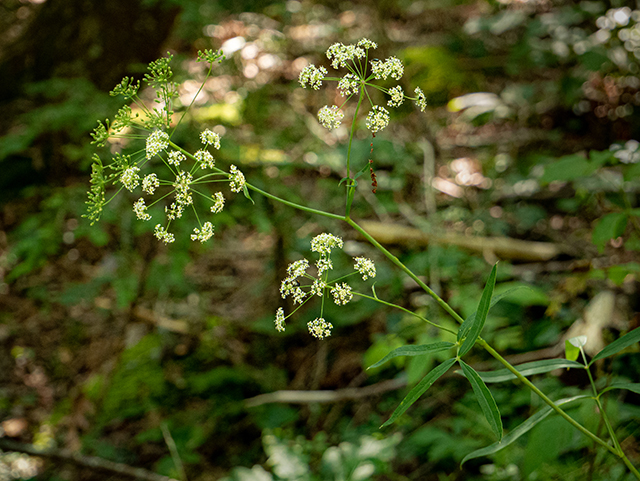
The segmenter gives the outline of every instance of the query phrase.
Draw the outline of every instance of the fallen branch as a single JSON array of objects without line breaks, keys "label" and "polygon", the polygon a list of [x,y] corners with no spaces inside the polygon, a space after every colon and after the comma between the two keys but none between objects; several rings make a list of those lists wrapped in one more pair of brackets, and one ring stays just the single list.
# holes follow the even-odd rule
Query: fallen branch
[{"label": "fallen branch", "polygon": [[21,443],[0,437],[0,449],[6,451],[19,452],[35,456],[60,460],[73,463],[77,465],[87,467],[92,469],[106,471],[146,481],[176,481],[175,479],[165,476],[157,474],[142,468],[138,468],[93,456],[87,456],[65,449],[47,449],[43,450],[36,447],[34,445]]}]

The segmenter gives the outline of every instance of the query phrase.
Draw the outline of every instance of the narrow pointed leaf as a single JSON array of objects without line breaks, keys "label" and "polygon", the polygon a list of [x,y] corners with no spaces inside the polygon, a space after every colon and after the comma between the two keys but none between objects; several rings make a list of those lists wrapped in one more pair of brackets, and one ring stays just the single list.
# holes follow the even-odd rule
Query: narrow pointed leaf
[{"label": "narrow pointed leaf", "polygon": [[[461,467],[466,461],[484,456],[488,456],[497,452],[510,445],[553,412],[551,406],[546,406],[533,415],[502,438],[502,440],[486,447],[476,450],[464,457],[461,463]],[[554,402],[558,406],[580,399],[586,399],[591,397],[587,395],[579,395],[569,398],[562,399]]]},{"label": "narrow pointed leaf", "polygon": [[597,360],[608,357],[621,351],[627,347],[632,345],[640,341],[640,327],[628,333],[623,336],[610,344],[598,353],[591,361],[589,365],[593,364]]},{"label": "narrow pointed leaf", "polygon": [[445,361],[428,373],[409,393],[403,400],[390,417],[381,427],[382,428],[392,423],[400,416],[418,399],[432,386],[434,382],[442,376],[455,363],[456,359],[452,358]]},{"label": "narrow pointed leaf", "polygon": [[[475,322],[476,312],[474,312],[465,320],[459,329],[457,339],[459,341],[467,337],[468,332],[472,324]],[[499,301],[508,296],[514,292],[524,288],[529,288],[525,286],[518,286],[504,292],[504,293],[494,296],[491,301],[490,309],[494,307]]]},{"label": "narrow pointed leaf", "polygon": [[491,393],[476,371],[461,360],[458,360],[461,366],[472,387],[484,415],[493,431],[497,435],[498,440],[502,440],[503,429],[499,410],[495,401]]},{"label": "narrow pointed leaf", "polygon": [[618,389],[623,389],[631,391],[635,393],[640,394],[640,383],[615,383],[602,390],[600,393],[600,395],[611,390]]},{"label": "narrow pointed leaf", "polygon": [[491,305],[491,298],[495,285],[497,270],[497,263],[493,268],[485,287],[477,310],[475,318],[468,329],[468,332],[463,342],[458,355],[461,357],[471,350],[482,330]]},{"label": "narrow pointed leaf", "polygon": [[[516,370],[526,377],[531,375],[544,373],[563,368],[568,368],[585,369],[584,365],[578,362],[565,359],[550,359],[521,364],[515,367]],[[494,371],[476,372],[485,383],[498,383],[516,379],[516,375],[507,369],[502,369]]]},{"label": "narrow pointed leaf", "polygon": [[370,369],[378,367],[393,358],[401,356],[417,356],[445,350],[452,348],[455,344],[450,342],[438,342],[424,345],[410,345],[402,346],[392,351],[379,361],[366,369]]}]

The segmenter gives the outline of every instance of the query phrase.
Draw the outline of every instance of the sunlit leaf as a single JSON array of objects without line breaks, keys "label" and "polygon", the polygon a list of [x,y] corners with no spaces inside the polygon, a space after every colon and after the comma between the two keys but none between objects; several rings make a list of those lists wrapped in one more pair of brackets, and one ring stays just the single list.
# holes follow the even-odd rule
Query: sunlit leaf
[{"label": "sunlit leaf", "polygon": [[[502,440],[486,447],[475,451],[465,456],[461,463],[461,467],[466,461],[483,456],[488,456],[501,450],[513,443],[520,437],[526,433],[552,413],[552,409],[549,405],[545,407],[529,418],[502,438]],[[581,399],[586,399],[591,397],[587,395],[579,395],[570,398],[566,398],[556,401],[555,404],[559,406]]]},{"label": "sunlit leaf", "polygon": [[461,360],[458,360],[466,377],[469,381],[484,415],[488,422],[492,430],[499,440],[502,439],[503,429],[499,410],[495,401],[491,393],[476,371]]},{"label": "sunlit leaf", "polygon": [[621,351],[627,347],[632,345],[640,341],[640,328],[637,328],[632,331],[626,334],[610,344],[598,353],[591,361],[589,365],[593,364],[596,361],[608,357]]},{"label": "sunlit leaf", "polygon": [[379,361],[372,365],[367,369],[375,368],[385,363],[393,358],[401,356],[417,356],[426,354],[432,352],[437,352],[449,349],[456,344],[449,342],[438,342],[424,345],[410,345],[402,346],[392,351]]},{"label": "sunlit leaf", "polygon": [[494,265],[486,284],[474,319],[469,328],[466,337],[463,342],[459,352],[459,357],[461,357],[467,353],[474,345],[482,330],[491,305],[491,299],[495,285],[497,270],[497,264]]},{"label": "sunlit leaf", "polygon": [[572,361],[576,361],[580,353],[580,349],[568,341],[570,340],[565,340],[565,356],[567,360]]},{"label": "sunlit leaf", "polygon": [[398,406],[391,416],[380,428],[384,427],[392,423],[408,409],[415,401],[421,397],[423,393],[427,391],[433,384],[440,377],[455,363],[456,359],[452,358],[445,361],[428,373],[409,393]]},{"label": "sunlit leaf", "polygon": [[[584,365],[577,362],[565,359],[550,359],[521,364],[514,368],[525,377],[533,375],[544,373],[563,368],[576,368],[585,369]],[[507,369],[502,369],[494,371],[478,372],[477,373],[485,383],[496,383],[516,379],[516,375]]]}]

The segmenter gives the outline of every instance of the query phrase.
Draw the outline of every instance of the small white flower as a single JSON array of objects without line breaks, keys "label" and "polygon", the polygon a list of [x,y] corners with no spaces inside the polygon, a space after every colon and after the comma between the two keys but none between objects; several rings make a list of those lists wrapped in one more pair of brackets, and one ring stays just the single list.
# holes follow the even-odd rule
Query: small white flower
[{"label": "small white flower", "polygon": [[133,209],[138,219],[143,220],[147,220],[151,219],[151,215],[146,212],[147,207],[143,198],[139,198],[133,205]]},{"label": "small white flower", "polygon": [[326,128],[331,130],[336,128],[340,126],[341,122],[344,117],[344,113],[335,105],[331,106],[323,106],[318,113],[318,118],[321,124]]},{"label": "small white flower", "polygon": [[369,277],[374,278],[376,275],[376,269],[375,265],[373,261],[367,258],[363,257],[356,257],[355,262],[354,269],[359,272],[362,276],[363,280],[367,280]]},{"label": "small white flower", "polygon": [[165,212],[167,215],[168,220],[174,220],[182,217],[182,215],[184,211],[184,205],[182,204],[176,204],[174,201],[169,208],[165,206]]},{"label": "small white flower", "polygon": [[331,250],[337,247],[342,248],[344,244],[342,239],[329,233],[323,233],[314,237],[311,241],[311,251],[319,253],[322,255],[326,255],[330,254]]},{"label": "small white flower", "polygon": [[398,85],[398,86],[394,87],[389,90],[389,94],[391,97],[388,102],[388,107],[399,107],[403,103],[404,99],[404,93],[402,87]]},{"label": "small white flower", "polygon": [[169,164],[174,165],[177,167],[179,166],[181,162],[186,160],[186,157],[182,152],[178,151],[171,151],[173,152],[169,152],[167,160]]},{"label": "small white flower", "polygon": [[220,150],[220,135],[208,129],[204,130],[206,131],[201,132],[200,137],[202,143],[206,145],[213,145],[216,149]]},{"label": "small white flower", "polygon": [[360,80],[357,76],[352,73],[349,73],[342,77],[338,84],[338,89],[343,97],[352,95],[358,93],[360,86]]},{"label": "small white flower", "polygon": [[334,301],[337,305],[344,305],[348,303],[353,297],[352,290],[350,286],[345,283],[340,283],[342,284],[337,284],[331,289],[331,293],[333,297]]},{"label": "small white flower", "polygon": [[161,240],[166,244],[168,244],[174,242],[175,238],[173,234],[169,233],[168,230],[163,227],[159,224],[158,223],[155,227],[154,235],[160,240]]},{"label": "small white flower", "polygon": [[417,96],[416,103],[416,104],[420,109],[423,113],[425,111],[427,104],[426,97],[423,91],[418,87],[414,90],[414,91]]},{"label": "small white flower", "polygon": [[190,190],[190,185],[193,180],[192,176],[189,172],[181,171],[177,175],[173,186],[176,193],[175,197],[176,199],[176,203],[183,208],[193,203],[193,199]]},{"label": "small white flower", "polygon": [[280,292],[283,299],[285,299],[289,296],[293,297],[294,304],[302,304],[303,301],[307,294],[302,290],[299,284],[295,278],[287,277],[281,283]]},{"label": "small white flower", "polygon": [[328,286],[325,282],[315,279],[310,289],[310,294],[322,297],[323,293],[323,290]]},{"label": "small white flower", "polygon": [[383,130],[387,126],[389,122],[389,115],[388,111],[384,108],[380,106],[374,105],[371,110],[368,114],[366,120],[366,127],[373,133]]},{"label": "small white flower", "polygon": [[366,38],[362,38],[357,44],[357,46],[366,49],[377,49],[377,44],[374,42]]},{"label": "small white flower", "polygon": [[364,49],[353,45],[345,45],[341,43],[336,43],[329,47],[326,53],[328,59],[333,61],[331,63],[334,69],[347,66],[348,61],[352,61],[356,58],[360,58],[364,57],[365,53]]},{"label": "small white flower", "polygon": [[314,64],[310,64],[301,71],[299,75],[299,82],[304,89],[307,85],[311,87],[316,90],[318,90],[322,84],[322,81],[327,74],[327,70],[323,67],[316,68]]},{"label": "small white flower", "polygon": [[390,76],[395,80],[399,80],[404,74],[404,67],[399,59],[395,57],[390,57],[383,61],[375,59],[370,62],[372,71],[374,78],[385,80]]},{"label": "small white flower", "polygon": [[321,340],[331,335],[331,330],[334,326],[323,318],[317,318],[307,324],[309,331],[313,336]]},{"label": "small white flower", "polygon": [[277,331],[281,332],[285,331],[285,320],[284,311],[282,307],[281,307],[277,309],[276,314],[275,323],[275,327]]},{"label": "small white flower", "polygon": [[215,161],[212,155],[206,150],[202,150],[195,152],[194,156],[199,163],[201,169],[212,168],[215,166]]},{"label": "small white flower", "polygon": [[230,165],[230,172],[229,176],[230,182],[230,187],[233,192],[238,193],[242,191],[246,183],[244,174],[234,165]]},{"label": "small white flower", "polygon": [[318,270],[318,274],[319,276],[330,269],[333,269],[332,261],[329,259],[323,257],[316,262],[316,266]]},{"label": "small white flower", "polygon": [[146,158],[150,159],[159,153],[167,148],[169,144],[169,135],[165,132],[160,130],[156,130],[148,136],[146,143]]},{"label": "small white flower", "polygon": [[142,184],[142,190],[148,194],[153,195],[156,189],[159,185],[159,180],[156,175],[157,174],[153,173],[148,175],[143,179]]},{"label": "small white flower", "polygon": [[194,227],[194,234],[191,235],[191,240],[194,241],[198,240],[202,243],[210,239],[214,234],[214,227],[211,222],[205,222],[200,229]]},{"label": "small white flower", "polygon": [[222,193],[223,192],[216,192],[212,197],[214,200],[214,205],[209,209],[213,213],[219,213],[223,210],[225,201],[225,199]]},{"label": "small white flower", "polygon": [[130,191],[132,191],[138,186],[140,182],[140,178],[138,174],[140,170],[138,167],[134,166],[135,167],[130,167],[124,170],[120,178],[120,182]]},{"label": "small white flower", "polygon": [[301,259],[290,264],[287,268],[288,277],[294,279],[294,280],[305,275],[305,273],[309,266],[309,263],[307,259]]}]

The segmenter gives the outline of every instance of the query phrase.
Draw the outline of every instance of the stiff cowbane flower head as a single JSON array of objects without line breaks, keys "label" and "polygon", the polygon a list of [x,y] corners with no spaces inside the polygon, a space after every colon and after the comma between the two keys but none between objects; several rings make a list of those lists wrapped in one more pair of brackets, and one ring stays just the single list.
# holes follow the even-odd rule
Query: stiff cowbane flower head
[{"label": "stiff cowbane flower head", "polygon": [[212,155],[206,150],[199,150],[194,153],[194,157],[195,157],[199,164],[201,169],[212,169],[215,165],[215,161]]},{"label": "stiff cowbane flower head", "polygon": [[275,327],[277,331],[282,332],[285,330],[285,318],[284,311],[282,307],[281,307],[277,309],[276,314],[275,323]]},{"label": "stiff cowbane flower head", "polygon": [[383,130],[389,123],[389,114],[387,110],[383,107],[376,105],[374,105],[371,110],[368,114],[366,120],[366,124],[367,128],[373,133]]},{"label": "stiff cowbane flower head", "polygon": [[138,219],[143,220],[147,220],[151,219],[151,215],[146,212],[147,208],[147,207],[143,198],[139,198],[135,203],[134,202],[133,209]]},{"label": "stiff cowbane flower head", "polygon": [[168,230],[160,225],[161,224],[157,224],[155,227],[154,234],[158,239],[162,241],[166,244],[172,243],[176,240],[173,234],[168,232]]},{"label": "stiff cowbane flower head", "polygon": [[388,107],[399,107],[404,101],[404,93],[402,87],[398,85],[398,86],[394,87],[389,90],[389,94],[391,98],[388,101]]},{"label": "stiff cowbane flower head", "polygon": [[326,128],[330,130],[338,128],[340,126],[341,122],[344,117],[344,113],[335,105],[331,106],[323,106],[318,113],[318,118],[321,124]]},{"label": "stiff cowbane flower head", "polygon": [[415,99],[416,104],[420,109],[423,113],[425,111],[427,104],[426,97],[423,91],[418,87],[416,87],[415,91],[414,91],[417,97],[416,101]]},{"label": "stiff cowbane flower head", "polygon": [[171,151],[168,155],[167,162],[172,165],[179,167],[180,163],[186,160],[186,155],[179,151]]},{"label": "stiff cowbane flower head", "polygon": [[322,318],[317,318],[307,324],[310,333],[315,337],[321,340],[331,335],[331,330],[334,326],[321,317]]},{"label": "stiff cowbane flower head", "polygon": [[358,41],[357,46],[368,50],[369,49],[377,49],[377,44],[374,42],[366,38],[362,38],[362,39]]},{"label": "stiff cowbane flower head", "polygon": [[371,68],[375,79],[382,80],[386,80],[389,76],[398,81],[404,75],[404,67],[401,61],[395,57],[390,57],[383,61],[375,59],[370,62]]},{"label": "stiff cowbane flower head", "polygon": [[124,186],[127,190],[132,191],[138,186],[140,182],[140,178],[138,173],[140,170],[138,167],[134,166],[128,168],[124,170],[120,177],[120,181]]},{"label": "stiff cowbane flower head", "polygon": [[229,181],[230,179],[230,187],[232,192],[238,193],[242,191],[246,183],[244,174],[234,165],[231,165],[230,168]]},{"label": "stiff cowbane flower head", "polygon": [[307,294],[303,291],[298,282],[295,278],[287,277],[281,282],[280,291],[281,297],[285,299],[290,296],[293,298],[294,304],[302,304],[303,301]]},{"label": "stiff cowbane flower head", "polygon": [[210,239],[214,234],[214,227],[211,222],[205,222],[200,229],[194,227],[194,234],[191,235],[191,240],[194,241],[198,240],[202,243]]},{"label": "stiff cowbane flower head", "polygon": [[310,290],[310,294],[315,296],[322,297],[323,295],[324,289],[327,288],[327,284],[324,282],[320,280],[316,279],[311,286]]},{"label": "stiff cowbane flower head", "polygon": [[174,182],[173,185],[175,192],[176,203],[181,206],[187,206],[193,204],[193,199],[190,190],[190,186],[193,180],[191,173],[183,171],[179,171]]},{"label": "stiff cowbane flower head", "polygon": [[348,303],[353,297],[352,290],[348,284],[344,283],[338,283],[331,289],[331,293],[333,297],[334,301],[337,305],[344,305]]},{"label": "stiff cowbane flower head", "polygon": [[212,197],[214,201],[214,205],[210,208],[210,211],[215,214],[215,213],[219,213],[223,210],[225,201],[224,195],[220,192],[216,192]]},{"label": "stiff cowbane flower head", "polygon": [[311,250],[318,253],[322,255],[329,255],[334,248],[342,248],[344,244],[341,238],[329,233],[323,233],[314,237],[311,241]]},{"label": "stiff cowbane flower head", "polygon": [[318,271],[318,275],[320,276],[325,272],[331,269],[333,269],[333,265],[331,260],[323,256],[323,257],[316,262],[316,266]]},{"label": "stiff cowbane flower head", "polygon": [[338,85],[338,89],[340,93],[343,97],[347,97],[359,92],[361,81],[356,75],[352,73],[348,73],[340,79]]},{"label": "stiff cowbane flower head", "polygon": [[149,195],[153,195],[157,187],[159,187],[159,180],[154,172],[144,177],[142,184],[142,190]]},{"label": "stiff cowbane flower head", "polygon": [[207,146],[212,145],[215,149],[220,150],[220,135],[208,129],[204,131],[200,133],[200,139],[203,144]]},{"label": "stiff cowbane flower head", "polygon": [[294,280],[305,275],[306,271],[309,267],[309,263],[307,259],[301,259],[290,264],[287,268],[288,277],[292,278]]},{"label": "stiff cowbane flower head", "polygon": [[365,50],[362,48],[355,45],[345,45],[341,43],[335,43],[326,51],[326,55],[329,60],[331,60],[331,64],[334,69],[347,66],[349,61],[353,62],[355,60],[365,56]]},{"label": "stiff cowbane flower head", "polygon": [[314,64],[310,64],[301,71],[299,75],[299,82],[304,89],[308,86],[316,90],[319,90],[323,80],[327,74],[327,70],[323,67],[316,68]]},{"label": "stiff cowbane flower head", "polygon": [[157,130],[148,136],[146,143],[146,158],[150,159],[159,153],[167,148],[169,144],[169,136],[165,131]]},{"label": "stiff cowbane flower head", "polygon": [[376,270],[375,265],[373,261],[367,258],[363,257],[356,257],[355,262],[354,269],[362,275],[362,279],[366,280],[369,278],[374,278],[376,275]]}]

